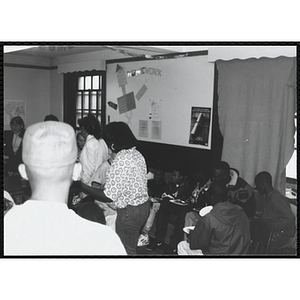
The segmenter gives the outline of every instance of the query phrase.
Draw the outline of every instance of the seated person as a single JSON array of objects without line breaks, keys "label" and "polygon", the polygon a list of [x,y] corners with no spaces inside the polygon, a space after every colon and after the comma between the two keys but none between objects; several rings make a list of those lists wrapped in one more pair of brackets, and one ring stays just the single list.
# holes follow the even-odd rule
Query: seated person
[{"label": "seated person", "polygon": [[243,254],[247,253],[250,242],[250,223],[243,209],[239,206],[228,201],[226,185],[220,181],[214,181],[211,186],[208,193],[209,204],[213,206],[213,209],[208,213],[199,219],[195,226],[194,230],[190,231],[189,237],[188,241],[183,241],[178,244],[178,255],[200,255]]},{"label": "seated person", "polygon": [[[239,177],[239,173],[236,169],[231,169],[227,162],[221,161],[214,164],[211,169],[211,174],[210,178],[205,185],[200,188],[198,192],[198,196],[196,201],[198,210],[202,208],[207,205],[207,200],[206,193],[209,189],[212,182],[216,181],[220,181],[226,184],[227,190],[227,196],[229,201],[242,207],[249,218],[255,215],[256,208],[256,204],[252,187],[243,179]],[[186,214],[185,219],[185,227],[195,225],[199,218],[199,213],[195,211],[191,211]],[[187,237],[185,234],[185,241]]]},{"label": "seated person", "polygon": [[79,131],[76,136],[78,151],[77,161],[79,161],[80,155],[82,150],[84,146],[86,141],[86,137],[84,135],[81,131]]},{"label": "seated person", "polygon": [[80,206],[77,212],[77,214],[83,218],[84,218],[91,221],[106,225],[106,222],[105,217],[103,211],[96,203],[90,202],[86,202]]},{"label": "seated person", "polygon": [[146,248],[147,250],[151,251],[162,245],[165,239],[166,234],[169,220],[169,216],[176,215],[176,220],[174,226],[174,232],[171,237],[170,246],[176,250],[176,246],[178,242],[182,240],[183,234],[182,230],[184,226],[184,217],[187,211],[191,209],[189,205],[183,206],[172,203],[170,200],[173,199],[187,200],[190,193],[188,185],[185,182],[185,177],[183,171],[179,170],[174,170],[172,176],[172,181],[166,187],[165,191],[162,196],[161,205],[157,213],[156,226],[155,239],[154,243],[150,243]]},{"label": "seated person", "polygon": [[166,183],[164,179],[164,171],[160,170],[155,170],[154,173],[154,179],[148,181],[148,192],[152,205],[151,203],[150,213],[145,225],[144,226],[139,237],[138,243],[138,247],[145,246],[149,244],[149,233],[153,225],[155,218],[156,214],[158,211],[160,207],[160,200],[162,195],[166,188]]},{"label": "seated person", "polygon": [[255,184],[257,189],[260,194],[265,195],[261,217],[273,230],[271,241],[270,250],[272,253],[285,244],[289,241],[289,239],[294,237],[296,229],[295,226],[295,217],[291,210],[290,204],[287,198],[278,191],[273,188],[272,183],[272,178],[270,173],[264,171],[256,175],[255,180]]},{"label": "seated person", "polygon": [[246,214],[249,218],[255,215],[256,208],[256,204],[254,196],[253,189],[245,180],[240,177],[238,171],[234,169],[230,169],[229,163],[222,161],[215,163],[212,169],[212,181],[218,180],[223,182],[227,185],[228,197],[229,201],[240,206],[244,209]]}]

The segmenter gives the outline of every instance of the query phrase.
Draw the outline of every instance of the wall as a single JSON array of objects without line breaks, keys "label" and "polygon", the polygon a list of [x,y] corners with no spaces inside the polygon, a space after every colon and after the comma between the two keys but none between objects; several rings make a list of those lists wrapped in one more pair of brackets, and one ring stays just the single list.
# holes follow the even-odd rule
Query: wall
[{"label": "wall", "polygon": [[57,116],[60,121],[63,121],[63,74],[58,74],[57,70],[55,69],[50,71],[50,113],[56,116]]},{"label": "wall", "polygon": [[[24,120],[26,127],[37,122],[43,121],[44,116],[50,113],[50,71],[48,70],[26,68],[4,67],[4,100],[24,100],[26,103],[26,120]],[[3,128],[6,130],[10,128]]]}]

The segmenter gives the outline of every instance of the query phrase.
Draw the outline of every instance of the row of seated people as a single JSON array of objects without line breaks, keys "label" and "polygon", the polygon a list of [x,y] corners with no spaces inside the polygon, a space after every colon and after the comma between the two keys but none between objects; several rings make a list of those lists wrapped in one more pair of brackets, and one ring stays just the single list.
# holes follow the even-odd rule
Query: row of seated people
[{"label": "row of seated people", "polygon": [[[146,246],[147,251],[154,251],[164,246],[164,242],[166,238],[170,216],[176,216],[173,233],[170,238],[170,245],[172,252],[185,255],[192,254],[247,254],[251,240],[250,231],[250,222],[256,213],[256,202],[253,189],[245,180],[240,177],[238,171],[229,167],[228,163],[220,161],[212,166],[209,180],[203,186],[203,177],[199,176],[195,178],[194,188],[192,191],[182,171],[176,169],[172,175],[172,181],[165,185],[160,170],[157,174],[156,179],[149,181],[149,195],[153,202],[149,218],[141,233],[138,246]],[[263,203],[262,213],[260,217],[273,231],[271,242],[270,253],[274,253],[291,239],[295,236],[295,217],[291,210],[289,202],[286,198],[273,188],[271,175],[267,172],[260,172],[255,179],[256,188],[260,194],[265,196]],[[149,234],[156,215],[154,238],[150,243]],[[189,228],[193,228],[188,235],[182,230]]]}]

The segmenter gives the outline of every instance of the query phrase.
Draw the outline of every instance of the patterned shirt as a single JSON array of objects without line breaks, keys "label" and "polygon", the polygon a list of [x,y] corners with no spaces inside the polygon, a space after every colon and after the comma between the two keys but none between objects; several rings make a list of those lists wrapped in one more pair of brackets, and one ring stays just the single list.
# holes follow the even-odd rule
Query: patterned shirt
[{"label": "patterned shirt", "polygon": [[124,208],[128,205],[137,206],[142,204],[148,200],[147,181],[146,173],[147,173],[146,163],[144,158],[140,152],[134,148],[122,150],[118,152],[107,174],[104,192],[106,196],[114,202],[109,204],[113,209]]}]

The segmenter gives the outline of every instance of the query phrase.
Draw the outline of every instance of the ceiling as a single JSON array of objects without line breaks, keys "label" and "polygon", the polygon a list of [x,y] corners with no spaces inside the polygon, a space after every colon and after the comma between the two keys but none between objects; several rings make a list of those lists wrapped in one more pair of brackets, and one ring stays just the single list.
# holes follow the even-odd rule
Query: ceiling
[{"label": "ceiling", "polygon": [[91,45],[83,46],[73,45],[60,45],[16,46],[4,46],[4,53],[8,53],[14,55],[20,55],[40,57],[48,58],[52,59],[70,55],[81,54],[93,52],[97,52],[101,54],[101,59],[107,60],[114,59],[143,56],[148,56],[168,54],[172,53],[181,52],[198,51],[207,49],[207,47],[191,46],[166,46],[128,45],[124,46],[120,45]]}]

